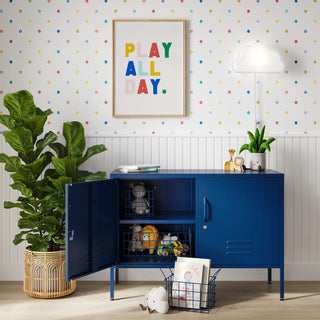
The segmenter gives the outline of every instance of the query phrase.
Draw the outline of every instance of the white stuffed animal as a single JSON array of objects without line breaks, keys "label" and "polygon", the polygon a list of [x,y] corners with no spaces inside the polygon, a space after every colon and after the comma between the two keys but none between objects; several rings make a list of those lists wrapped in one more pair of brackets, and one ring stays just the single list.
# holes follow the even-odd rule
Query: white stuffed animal
[{"label": "white stuffed animal", "polygon": [[159,313],[167,313],[169,309],[168,297],[167,290],[163,287],[159,286],[161,287],[155,287],[149,290],[144,297],[142,304],[140,304],[141,309],[144,310],[148,309],[149,313],[151,313],[155,311]]},{"label": "white stuffed animal", "polygon": [[132,230],[132,237],[130,241],[129,242],[129,252],[134,252],[138,251],[142,252],[143,250],[143,244],[140,237],[140,233],[142,229],[141,225],[135,224],[129,227],[130,230]]},{"label": "white stuffed animal", "polygon": [[131,183],[129,186],[132,190],[133,195],[136,199],[135,200],[131,202],[131,208],[134,213],[139,214],[145,214],[150,213],[150,211],[149,207],[150,207],[149,203],[146,199],[142,198],[146,195],[146,190],[143,184],[143,183],[136,185],[135,185]]},{"label": "white stuffed animal", "polygon": [[178,237],[176,236],[171,236],[171,233],[166,234],[168,235],[164,235],[162,241],[161,239],[161,244],[164,246],[169,246],[173,244],[174,242],[178,241]]}]

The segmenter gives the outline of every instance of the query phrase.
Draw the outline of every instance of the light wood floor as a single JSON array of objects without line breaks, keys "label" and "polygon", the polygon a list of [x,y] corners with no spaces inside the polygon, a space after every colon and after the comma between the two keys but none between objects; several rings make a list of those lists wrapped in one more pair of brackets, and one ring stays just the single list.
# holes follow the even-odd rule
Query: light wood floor
[{"label": "light wood floor", "polygon": [[141,311],[138,305],[146,291],[150,288],[163,284],[158,282],[122,282],[116,286],[115,301],[110,301],[108,283],[102,282],[78,282],[76,292],[65,298],[45,300],[28,297],[23,292],[21,282],[0,282],[0,320],[48,320],[55,319],[64,320],[101,319],[105,320],[122,319],[186,319],[212,319],[216,320],[229,319],[243,319],[247,320],[268,319],[295,320],[320,319],[320,282],[286,282],[285,287],[285,301],[279,301],[279,283],[275,282],[269,286],[266,282],[217,282],[216,292],[217,298],[216,308],[209,314],[199,314],[191,312],[171,311],[167,314],[149,314],[145,311]]}]

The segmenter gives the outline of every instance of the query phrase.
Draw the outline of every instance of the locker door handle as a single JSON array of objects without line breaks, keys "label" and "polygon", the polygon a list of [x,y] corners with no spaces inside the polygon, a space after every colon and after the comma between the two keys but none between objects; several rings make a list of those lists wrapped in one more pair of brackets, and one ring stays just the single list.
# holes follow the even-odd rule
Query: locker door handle
[{"label": "locker door handle", "polygon": [[204,204],[204,212],[203,219],[204,217],[204,222],[208,222],[210,219],[210,215],[209,211],[210,207],[210,204],[206,197],[203,198]]},{"label": "locker door handle", "polygon": [[74,239],[74,230],[70,230],[72,231],[69,231],[69,241],[73,241]]}]

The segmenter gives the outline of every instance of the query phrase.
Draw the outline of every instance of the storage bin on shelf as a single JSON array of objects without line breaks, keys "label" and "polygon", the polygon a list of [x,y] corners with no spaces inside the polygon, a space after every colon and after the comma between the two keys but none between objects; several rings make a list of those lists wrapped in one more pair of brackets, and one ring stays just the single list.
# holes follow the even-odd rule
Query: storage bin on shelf
[{"label": "storage bin on shelf", "polygon": [[174,281],[174,272],[170,269],[171,274],[168,276],[166,276],[162,268],[161,271],[164,277],[166,289],[168,293],[168,300],[170,309],[175,309],[203,313],[208,313],[215,307],[216,299],[215,301],[216,291],[215,293],[216,286],[215,281],[217,276],[221,269],[218,269],[215,273],[211,273],[208,284],[198,283],[190,283],[182,281]]},{"label": "storage bin on shelf", "polygon": [[128,226],[122,226],[120,234],[120,241],[122,258],[134,261],[146,258],[151,258],[159,260],[175,260],[176,256],[193,256],[193,241],[192,237],[193,231],[191,225],[157,225],[159,226],[145,225],[144,226],[136,225]]},{"label": "storage bin on shelf", "polygon": [[125,190],[125,216],[130,217],[140,217],[138,218],[153,217],[154,215],[154,192],[155,188],[151,187],[145,187],[141,185],[135,185],[131,184],[129,188]]}]

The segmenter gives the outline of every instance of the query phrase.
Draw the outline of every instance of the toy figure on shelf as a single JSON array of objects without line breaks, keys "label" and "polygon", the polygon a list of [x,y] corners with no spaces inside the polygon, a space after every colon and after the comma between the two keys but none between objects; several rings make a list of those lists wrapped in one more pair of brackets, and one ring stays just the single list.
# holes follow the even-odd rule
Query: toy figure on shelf
[{"label": "toy figure on shelf", "polygon": [[171,245],[165,245],[161,244],[158,248],[157,250],[157,254],[160,256],[168,256],[173,253],[173,246]]},{"label": "toy figure on shelf", "polygon": [[228,151],[230,155],[230,160],[224,163],[224,170],[227,171],[235,171],[242,172],[243,170],[244,158],[243,158],[240,156],[235,157],[234,161],[233,162],[233,158],[235,151],[234,149],[229,149]]},{"label": "toy figure on shelf", "polygon": [[178,237],[176,236],[171,236],[171,233],[167,233],[169,234],[164,235],[162,240],[161,241],[161,245],[168,246],[173,244],[174,242],[178,240]]},{"label": "toy figure on shelf", "polygon": [[146,193],[146,188],[145,188],[143,183],[137,184],[139,185],[134,185],[132,182],[129,186],[132,190],[133,195],[136,199],[130,203],[131,207],[131,208],[134,213],[139,214],[146,214],[150,213],[150,207],[149,203],[144,197]]},{"label": "toy figure on shelf", "polygon": [[131,230],[132,230],[132,237],[130,241],[129,242],[129,252],[137,252],[135,251],[142,252],[143,250],[143,246],[140,236],[142,228],[140,225],[136,224],[133,225],[128,228]]},{"label": "toy figure on shelf", "polygon": [[177,241],[173,243],[174,246],[173,250],[175,255],[177,256],[181,256],[181,255],[185,256],[189,250],[189,246],[187,244],[183,244],[179,241]]},{"label": "toy figure on shelf", "polygon": [[159,240],[159,235],[158,231],[155,227],[151,225],[148,225],[143,228],[142,228],[140,236],[141,239],[143,244],[143,249],[149,249],[149,254],[153,254],[154,253],[154,249],[157,248]]}]

